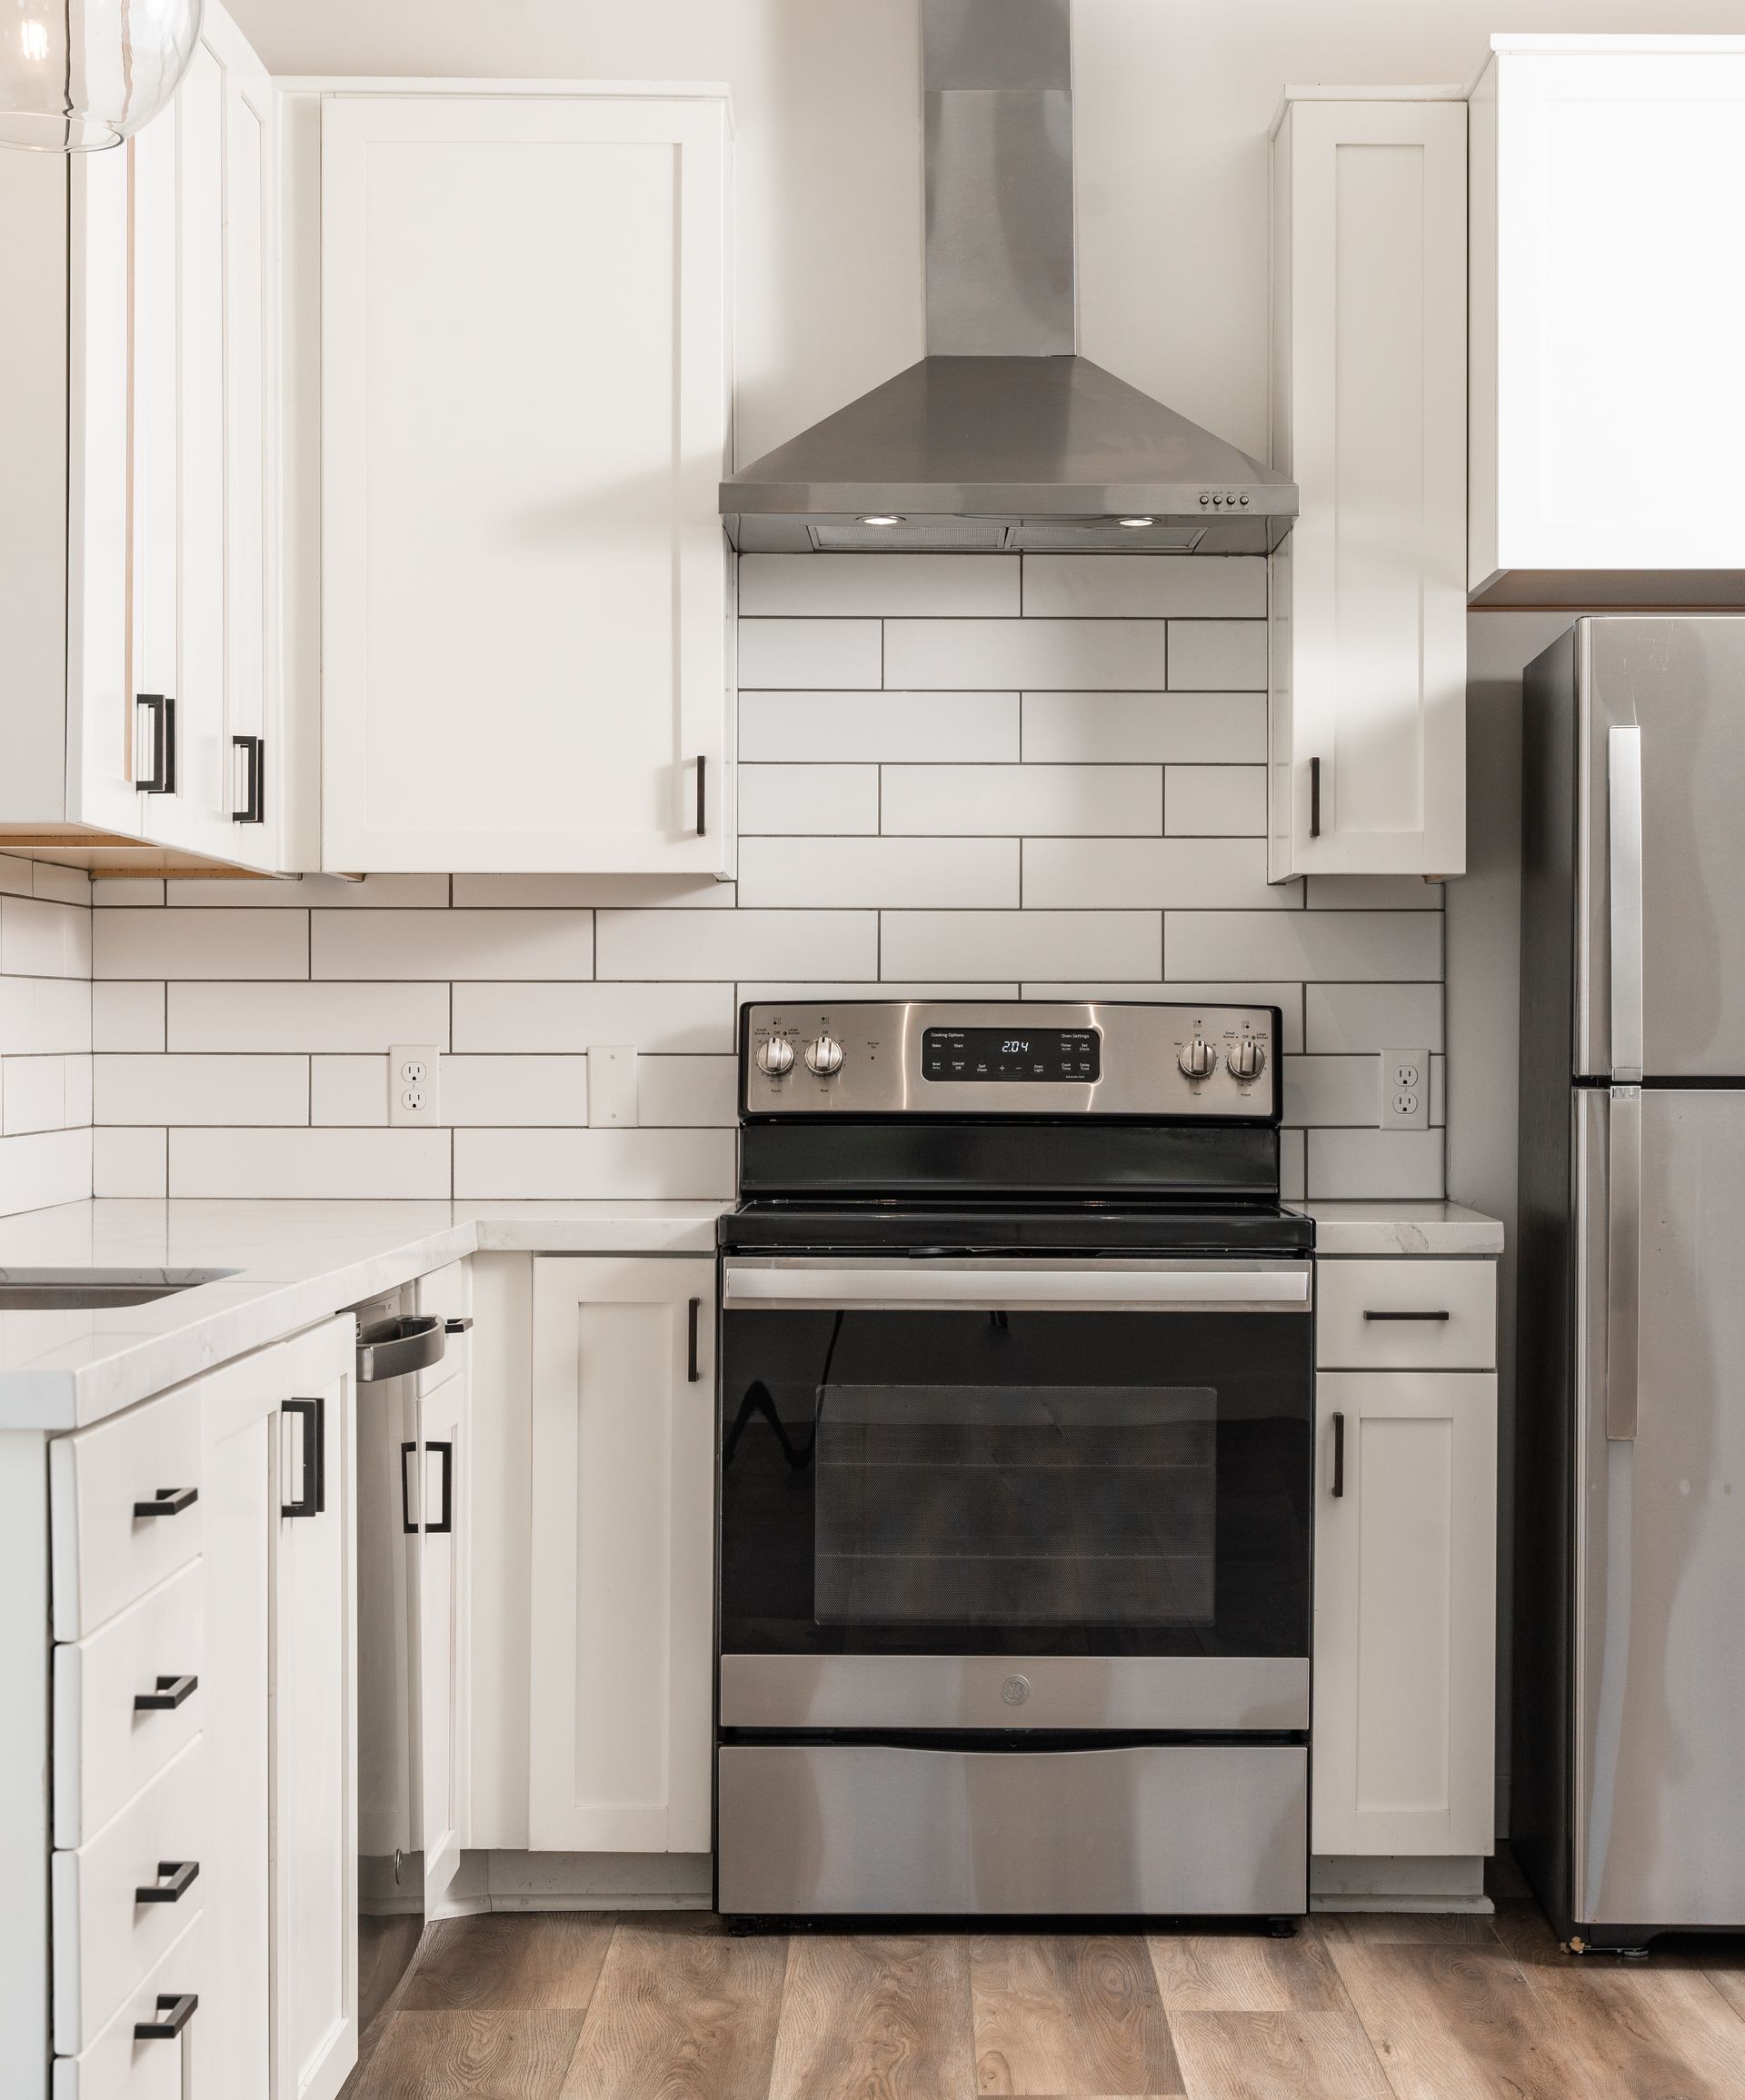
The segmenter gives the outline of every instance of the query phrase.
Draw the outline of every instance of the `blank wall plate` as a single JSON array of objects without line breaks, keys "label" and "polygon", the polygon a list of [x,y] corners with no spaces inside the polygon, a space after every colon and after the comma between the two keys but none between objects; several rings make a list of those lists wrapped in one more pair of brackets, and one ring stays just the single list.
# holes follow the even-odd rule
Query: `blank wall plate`
[{"label": "blank wall plate", "polygon": [[1430,1126],[1431,1060],[1428,1049],[1387,1049],[1381,1053],[1380,1127],[1384,1130],[1427,1130]]},{"label": "blank wall plate", "polygon": [[431,1127],[441,1123],[440,1084],[441,1047],[426,1044],[393,1046],[388,1052],[388,1121],[391,1127]]},{"label": "blank wall plate", "polygon": [[634,1046],[595,1046],[588,1050],[588,1120],[591,1127],[634,1127],[639,1121],[637,1051]]}]

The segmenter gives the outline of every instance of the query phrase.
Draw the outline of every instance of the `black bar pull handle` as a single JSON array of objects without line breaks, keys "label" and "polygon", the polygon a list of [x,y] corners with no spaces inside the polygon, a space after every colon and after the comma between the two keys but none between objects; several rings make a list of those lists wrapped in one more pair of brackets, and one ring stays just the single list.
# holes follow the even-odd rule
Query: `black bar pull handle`
[{"label": "black bar pull handle", "polygon": [[1451,1319],[1448,1309],[1401,1310],[1391,1309],[1375,1310],[1366,1309],[1363,1314],[1364,1321],[1421,1322],[1446,1323]]},{"label": "black bar pull handle", "polygon": [[139,693],[135,695],[135,784],[137,792],[171,793],[176,792],[175,701],[171,695]]},{"label": "black bar pull handle", "polygon": [[233,735],[232,741],[234,757],[240,761],[240,780],[234,784],[233,822],[257,824],[264,822],[264,740],[257,735]]},{"label": "black bar pull handle", "polygon": [[135,2040],[174,2039],[178,2036],[197,2007],[199,2001],[197,1994],[159,1994],[155,2004],[158,2018],[136,2023],[134,2031]]},{"label": "black bar pull handle", "polygon": [[172,1710],[181,1706],[198,1687],[198,1675],[190,1673],[179,1676],[157,1675],[155,1690],[135,1694],[133,1706],[136,1711],[153,1711]]},{"label": "black bar pull handle", "polygon": [[190,1487],[180,1488],[160,1488],[150,1500],[136,1501],[132,1508],[135,1518],[148,1518],[178,1515],[198,1500],[198,1488]]},{"label": "black bar pull handle", "polygon": [[1333,1478],[1331,1491],[1333,1498],[1344,1497],[1345,1450],[1345,1418],[1343,1412],[1334,1412],[1331,1418],[1333,1431]]},{"label": "black bar pull handle", "polygon": [[699,1356],[701,1299],[694,1296],[688,1300],[688,1323],[687,1373],[688,1382],[699,1382],[701,1378]]},{"label": "black bar pull handle", "polygon": [[424,1449],[426,1455],[436,1454],[441,1461],[440,1518],[435,1521],[424,1523],[424,1528],[426,1533],[453,1533],[454,1444],[448,1440],[431,1440],[424,1443]]},{"label": "black bar pull handle", "polygon": [[700,838],[706,836],[706,789],[707,763],[706,755],[699,754],[696,762],[696,833]]},{"label": "black bar pull handle", "polygon": [[157,1866],[157,1881],[135,1887],[136,1904],[173,1904],[178,1902],[197,1877],[200,1871],[198,1861],[160,1861]]},{"label": "black bar pull handle", "polygon": [[1321,760],[1319,756],[1310,758],[1310,821],[1309,834],[1311,839],[1320,837],[1321,831]]},{"label": "black bar pull handle", "polygon": [[474,1325],[473,1317],[446,1317],[444,1321],[444,1332],[448,1335],[456,1335],[470,1331]]},{"label": "black bar pull handle", "polygon": [[402,1475],[402,1499],[403,1534],[414,1534],[420,1528],[412,1513],[412,1468],[409,1462],[415,1459],[417,1446],[416,1441],[405,1441],[401,1444]]},{"label": "black bar pull handle", "polygon": [[281,1516],[289,1518],[313,1518],[324,1513],[324,1398],[318,1396],[312,1398],[292,1398],[283,1403],[283,1413],[301,1420],[301,1493],[294,1499],[282,1503]]}]

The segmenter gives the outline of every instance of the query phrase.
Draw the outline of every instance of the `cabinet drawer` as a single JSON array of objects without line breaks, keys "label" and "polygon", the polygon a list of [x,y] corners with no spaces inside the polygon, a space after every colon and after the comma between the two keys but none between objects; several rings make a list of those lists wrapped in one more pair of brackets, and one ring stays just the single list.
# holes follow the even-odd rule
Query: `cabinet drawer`
[{"label": "cabinet drawer", "polygon": [[196,2007],[180,2037],[141,2040],[134,2034],[137,2023],[163,2021],[166,2011],[158,2005],[159,1996],[172,2000],[203,1992],[204,1917],[195,1917],[160,1961],[124,1998],[116,2013],[79,2055],[58,2057],[54,2064],[53,2100],[184,2100],[184,2059],[199,2049],[196,2028],[201,2014]]},{"label": "cabinet drawer", "polygon": [[55,2035],[56,2052],[74,2055],[90,2045],[121,2002],[184,1930],[191,1915],[202,1909],[205,1890],[196,1877],[178,1901],[138,1901],[137,1890],[158,1883],[160,1864],[200,1862],[206,1826],[203,1786],[204,1744],[197,1737],[105,1827],[78,1848],[55,1852],[51,1864]]},{"label": "cabinet drawer", "polygon": [[[450,1264],[420,1279],[415,1286],[416,1306],[419,1314],[435,1314],[446,1319],[471,1316],[471,1265],[463,1261]],[[444,1356],[439,1363],[416,1374],[416,1391],[420,1398],[429,1395],[465,1370],[471,1337],[464,1331],[445,1336]]]},{"label": "cabinet drawer", "polygon": [[200,1554],[204,1517],[197,1498],[201,1461],[202,1392],[193,1384],[50,1444],[52,1587],[55,1637],[65,1641],[78,1639]]},{"label": "cabinet drawer", "polygon": [[[204,1701],[197,1680],[202,1667],[204,1627],[204,1561],[196,1559],[82,1641],[57,1646],[54,1657],[55,1737],[55,1843],[60,1847],[74,1847],[97,1830],[201,1730]],[[141,1696],[177,1703],[142,1709],[135,1703]]]},{"label": "cabinet drawer", "polygon": [[1393,1259],[1390,1260],[1323,1260],[1317,1264],[1317,1362],[1322,1368],[1491,1369],[1496,1362],[1495,1263],[1489,1260]]}]

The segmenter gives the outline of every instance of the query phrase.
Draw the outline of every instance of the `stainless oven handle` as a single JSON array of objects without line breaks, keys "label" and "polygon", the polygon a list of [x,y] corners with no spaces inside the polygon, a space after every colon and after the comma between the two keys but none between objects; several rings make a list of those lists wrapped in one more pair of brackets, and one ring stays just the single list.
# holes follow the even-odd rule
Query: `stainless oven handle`
[{"label": "stainless oven handle", "polygon": [[724,1304],[771,1309],[854,1306],[865,1309],[1052,1307],[1067,1309],[1139,1309],[1225,1311],[1308,1311],[1311,1301],[1311,1267],[1306,1261],[1246,1265],[984,1264],[924,1259],[823,1265],[776,1259],[758,1264],[729,1259],[723,1266]]}]

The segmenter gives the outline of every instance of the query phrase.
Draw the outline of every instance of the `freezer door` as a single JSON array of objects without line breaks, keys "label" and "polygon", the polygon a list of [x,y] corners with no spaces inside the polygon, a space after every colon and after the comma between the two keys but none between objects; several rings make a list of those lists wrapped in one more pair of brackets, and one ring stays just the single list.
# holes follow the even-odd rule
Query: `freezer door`
[{"label": "freezer door", "polygon": [[[1618,1010],[1640,1006],[1643,1070],[1652,1077],[1745,1078],[1745,616],[1592,618],[1578,623],[1577,856],[1576,1071],[1603,1078],[1633,1062],[1628,1036],[1613,1040]],[[1640,925],[1632,926],[1630,831],[1634,821],[1630,740],[1614,740],[1614,727],[1640,732]],[[1640,941],[1640,1002],[1630,980],[1630,956]],[[1613,887],[1620,865],[1626,883]]]},{"label": "freezer door", "polygon": [[[1578,1282],[1574,1841],[1574,1918],[1594,1926],[1745,1926],[1745,1090],[1645,1090],[1633,1097],[1589,1089],[1577,1091]],[[1630,1324],[1617,1314],[1634,1193],[1630,1119],[1640,1112],[1640,1267],[1633,1409],[1615,1404],[1630,1379]]]}]

